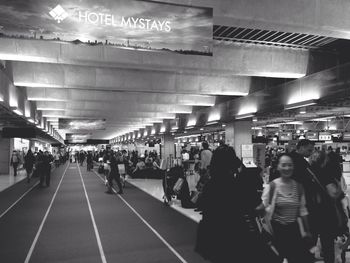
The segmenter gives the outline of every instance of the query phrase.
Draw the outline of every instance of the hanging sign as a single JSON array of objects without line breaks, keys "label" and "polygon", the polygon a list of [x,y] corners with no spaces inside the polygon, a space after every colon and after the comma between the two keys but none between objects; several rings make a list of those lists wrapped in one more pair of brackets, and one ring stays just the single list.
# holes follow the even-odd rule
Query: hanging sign
[{"label": "hanging sign", "polygon": [[20,0],[16,1],[0,1],[0,36],[5,37],[30,39],[51,40],[70,42],[77,44],[105,45],[123,48],[156,51],[171,51],[185,54],[204,55],[212,55],[213,27],[213,8],[206,8],[146,1],[120,0],[45,0]]},{"label": "hanging sign", "polygon": [[91,131],[92,130],[105,130],[106,128],[106,120],[104,119],[71,119],[59,118],[59,129],[68,130],[78,131],[85,130]]}]

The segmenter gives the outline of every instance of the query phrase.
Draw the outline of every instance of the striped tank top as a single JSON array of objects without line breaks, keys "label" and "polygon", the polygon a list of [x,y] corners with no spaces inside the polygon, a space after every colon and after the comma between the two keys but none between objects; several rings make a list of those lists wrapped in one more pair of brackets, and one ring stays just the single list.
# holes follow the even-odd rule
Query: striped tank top
[{"label": "striped tank top", "polygon": [[[272,220],[277,222],[281,224],[287,224],[294,223],[297,219],[300,213],[300,193],[298,193],[298,187],[296,182],[292,181],[290,185],[282,185],[282,182],[277,183],[275,191],[276,191],[276,197],[274,213],[272,217]],[[288,190],[284,190],[286,186],[288,187]]]}]

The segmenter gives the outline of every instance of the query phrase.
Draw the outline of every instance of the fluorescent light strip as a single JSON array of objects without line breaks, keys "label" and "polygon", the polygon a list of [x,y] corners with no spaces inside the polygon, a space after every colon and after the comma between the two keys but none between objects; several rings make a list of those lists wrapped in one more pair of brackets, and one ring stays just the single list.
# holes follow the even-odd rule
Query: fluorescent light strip
[{"label": "fluorescent light strip", "polygon": [[237,119],[243,119],[250,118],[256,116],[252,113],[250,113],[246,114],[237,115],[236,114],[235,119],[239,120]]},{"label": "fluorescent light strip", "polygon": [[217,124],[218,124],[218,121],[213,121],[206,123],[206,126]]},{"label": "fluorescent light strip", "polygon": [[44,108],[38,107],[37,110],[46,111],[64,111],[67,109],[53,108]]},{"label": "fluorescent light strip", "polygon": [[306,100],[308,101],[303,101],[291,104],[286,105],[284,108],[286,110],[287,110],[303,107],[314,105],[316,104],[316,101],[314,100]]},{"label": "fluorescent light strip", "polygon": [[48,98],[41,98],[29,97],[28,100],[31,101],[40,101],[55,102],[65,102],[69,100],[64,99]]},{"label": "fluorescent light strip", "polygon": [[12,111],[18,115],[23,116],[23,112],[19,111],[21,110],[15,109]]}]

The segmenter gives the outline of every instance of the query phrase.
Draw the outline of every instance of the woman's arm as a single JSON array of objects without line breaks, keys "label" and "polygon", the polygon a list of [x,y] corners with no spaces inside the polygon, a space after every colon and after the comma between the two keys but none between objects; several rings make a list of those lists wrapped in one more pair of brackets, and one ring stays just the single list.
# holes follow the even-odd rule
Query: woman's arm
[{"label": "woman's arm", "polygon": [[306,200],[304,191],[302,188],[302,194],[300,200],[300,217],[302,221],[302,224],[304,228],[305,236],[307,237],[311,237],[310,226],[309,228],[308,217],[308,212],[306,206]]}]

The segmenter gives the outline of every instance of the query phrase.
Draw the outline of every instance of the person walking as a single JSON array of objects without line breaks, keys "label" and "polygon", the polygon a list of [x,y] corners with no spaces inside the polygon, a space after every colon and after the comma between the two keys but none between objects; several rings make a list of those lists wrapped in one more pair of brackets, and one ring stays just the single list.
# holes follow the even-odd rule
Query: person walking
[{"label": "person walking", "polygon": [[17,175],[17,169],[20,162],[20,157],[16,150],[13,150],[12,156],[11,157],[10,164],[12,165],[14,172],[14,177],[18,176]]},{"label": "person walking", "polygon": [[120,175],[118,169],[118,160],[115,155],[116,154],[112,154],[110,160],[110,170],[108,178],[108,188],[107,193],[113,193],[112,189],[113,185],[113,180],[115,180],[118,186],[119,192],[118,190],[117,194],[123,194],[123,189],[122,187]]},{"label": "person walking", "polygon": [[255,187],[243,183],[245,178],[241,178],[239,170],[242,165],[240,161],[236,156],[234,149],[226,145],[222,145],[215,150],[211,159],[210,168],[210,174],[211,178],[204,187],[201,199],[203,206],[203,217],[198,226],[197,239],[195,249],[202,257],[215,263],[232,262],[242,262],[247,263],[266,262],[273,263],[268,258],[264,251],[262,242],[257,232],[251,232],[246,219],[247,215],[256,214],[256,208],[261,202],[261,196],[255,191],[250,190]]},{"label": "person walking", "polygon": [[316,243],[319,236],[322,249],[322,253],[325,263],[333,263],[335,260],[335,247],[334,242],[337,236],[348,235],[349,231],[347,225],[347,216],[341,201],[345,196],[340,183],[342,172],[338,160],[333,158],[331,150],[327,155],[325,151],[315,151],[310,158],[310,162],[311,170],[314,174],[315,178],[314,180],[319,189],[318,202],[315,211],[317,213],[318,217],[323,219],[315,222],[314,231],[314,243]]},{"label": "person walking", "polygon": [[[308,213],[306,207],[305,194],[302,185],[293,180],[292,178],[294,167],[292,159],[289,154],[282,154],[278,159],[277,170],[280,176],[280,177],[272,181],[265,189],[262,197],[263,203],[268,212],[268,218],[272,227],[275,244],[280,254],[280,256],[287,259],[289,263],[304,263],[313,262],[312,254],[308,251],[307,242],[304,242],[304,238],[308,238],[310,242],[312,239],[307,218]],[[305,233],[305,237],[302,237],[298,221],[300,216]]]},{"label": "person walking", "polygon": [[30,148],[24,158],[24,166],[26,170],[27,178],[27,183],[30,183],[31,177],[32,174],[35,161],[35,157]]}]

